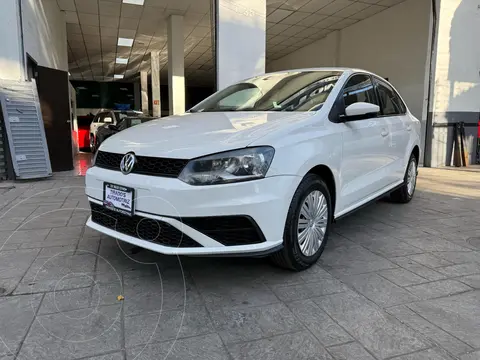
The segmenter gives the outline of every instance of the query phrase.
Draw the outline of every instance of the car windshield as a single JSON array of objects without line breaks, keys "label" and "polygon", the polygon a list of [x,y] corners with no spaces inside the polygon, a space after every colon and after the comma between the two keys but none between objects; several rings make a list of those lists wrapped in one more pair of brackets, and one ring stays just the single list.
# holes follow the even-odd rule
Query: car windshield
[{"label": "car windshield", "polygon": [[268,74],[252,78],[230,86],[216,93],[192,108],[189,112],[220,112],[243,111],[317,111],[322,107],[339,78],[342,72],[338,71],[294,71]]}]

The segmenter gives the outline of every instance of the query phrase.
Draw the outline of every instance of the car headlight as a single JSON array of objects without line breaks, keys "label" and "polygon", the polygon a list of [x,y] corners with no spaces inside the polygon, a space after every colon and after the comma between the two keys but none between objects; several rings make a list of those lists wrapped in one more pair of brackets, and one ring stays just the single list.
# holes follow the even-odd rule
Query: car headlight
[{"label": "car headlight", "polygon": [[262,178],[266,175],[272,161],[275,150],[271,147],[265,146],[263,147],[257,147],[247,148],[215,154],[192,160],[188,163],[181,173],[179,179],[191,185],[208,185],[221,184],[244,181]]}]

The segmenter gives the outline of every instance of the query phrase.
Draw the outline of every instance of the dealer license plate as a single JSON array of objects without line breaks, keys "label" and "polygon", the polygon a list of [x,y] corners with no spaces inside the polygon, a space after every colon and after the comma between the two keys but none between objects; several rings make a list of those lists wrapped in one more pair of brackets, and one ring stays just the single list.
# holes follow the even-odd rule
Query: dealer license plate
[{"label": "dealer license plate", "polygon": [[119,185],[108,183],[104,183],[104,196],[103,203],[104,207],[110,210],[130,216],[133,216],[134,210],[134,190],[135,189]]}]

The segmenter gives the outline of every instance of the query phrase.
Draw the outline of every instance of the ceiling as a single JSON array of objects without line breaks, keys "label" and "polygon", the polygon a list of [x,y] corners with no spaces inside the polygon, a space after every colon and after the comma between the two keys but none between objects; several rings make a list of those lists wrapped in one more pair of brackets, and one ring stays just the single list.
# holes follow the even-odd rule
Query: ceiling
[{"label": "ceiling", "polygon": [[[167,80],[167,18],[173,14],[184,15],[185,59],[185,72],[188,83],[198,85],[212,85],[214,68],[210,11],[211,0],[145,0],[143,6],[123,3],[123,0],[56,0],[61,10],[65,12],[67,26],[69,69],[72,79],[106,81],[114,80],[114,75],[124,75],[125,79],[135,78],[140,70],[150,71],[150,51],[160,51],[161,81]],[[275,60],[326,36],[333,31],[342,29],[399,3],[405,0],[267,0],[267,61]],[[132,47],[116,46],[119,37],[134,39]],[[128,64],[117,64],[115,60],[120,57],[128,60]]]},{"label": "ceiling", "polygon": [[296,50],[324,37],[330,33],[347,27],[400,3],[405,0],[267,0],[267,61],[278,59]]},{"label": "ceiling", "polygon": [[[61,10],[65,12],[67,27],[69,70],[73,80],[83,80],[112,81],[115,74],[124,75],[125,79],[135,77],[140,70],[150,71],[150,52],[160,51],[160,63],[162,67],[162,76],[166,81],[167,71],[167,18],[173,14],[184,15],[185,56],[186,76],[193,83],[203,83],[212,79],[214,66],[212,50],[210,12],[210,0],[146,0],[143,6],[122,3],[122,0],[56,0]],[[133,47],[117,46],[119,37],[134,39]],[[128,59],[128,64],[116,64],[116,58]]]}]

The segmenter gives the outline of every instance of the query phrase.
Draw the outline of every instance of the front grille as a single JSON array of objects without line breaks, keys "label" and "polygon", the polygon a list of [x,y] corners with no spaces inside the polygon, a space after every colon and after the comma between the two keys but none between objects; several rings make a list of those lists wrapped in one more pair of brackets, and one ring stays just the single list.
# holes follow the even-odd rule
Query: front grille
[{"label": "front grille", "polygon": [[175,247],[200,247],[202,246],[173,226],[165,222],[136,215],[132,217],[118,213],[108,209],[96,203],[90,202],[92,213],[92,221],[100,225],[121,233],[137,238],[166,246]]},{"label": "front grille", "polygon": [[[162,158],[142,156],[136,156],[136,163],[131,173],[154,176],[167,177],[178,177],[183,169],[187,164],[189,160],[182,159]],[[95,165],[96,166],[107,169],[116,171],[120,171],[120,163],[124,155],[125,154],[121,154],[99,151],[96,158]]]},{"label": "front grille", "polygon": [[226,246],[246,245],[266,242],[263,234],[254,220],[248,216],[215,216],[213,217],[198,217],[184,218],[180,219],[185,225],[189,226],[206,235]]}]

